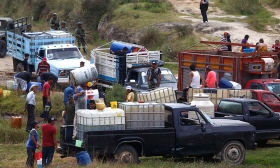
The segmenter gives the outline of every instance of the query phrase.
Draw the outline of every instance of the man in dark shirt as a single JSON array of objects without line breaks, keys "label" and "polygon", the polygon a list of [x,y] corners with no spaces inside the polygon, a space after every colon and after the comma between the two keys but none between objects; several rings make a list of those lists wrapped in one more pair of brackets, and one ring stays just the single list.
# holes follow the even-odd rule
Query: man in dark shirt
[{"label": "man in dark shirt", "polygon": [[157,63],[156,62],[152,62],[152,64],[151,68],[148,69],[146,79],[150,90],[151,89],[155,89],[159,87],[160,85],[162,75],[161,74],[161,70],[157,67]]},{"label": "man in dark shirt", "polygon": [[128,49],[129,48],[125,47],[121,50],[117,50],[119,51],[113,52],[111,49],[111,53],[115,55],[119,56],[119,83],[124,86],[126,75],[126,54],[128,50]]},{"label": "man in dark shirt", "polygon": [[21,72],[17,73],[14,77],[17,87],[17,93],[19,89],[21,89],[23,93],[24,92],[25,92],[27,88],[27,84],[30,82],[31,76],[29,72]]},{"label": "man in dark shirt", "polygon": [[27,53],[24,54],[25,57],[23,61],[22,60],[22,64],[21,71],[23,72],[24,71],[29,72],[29,65],[28,64],[29,54]]},{"label": "man in dark shirt", "polygon": [[48,78],[51,76],[53,78],[53,82],[51,86],[52,89],[57,83],[58,79],[58,78],[55,74],[47,72],[44,72],[40,74],[41,83],[44,84],[47,80],[48,82]]}]

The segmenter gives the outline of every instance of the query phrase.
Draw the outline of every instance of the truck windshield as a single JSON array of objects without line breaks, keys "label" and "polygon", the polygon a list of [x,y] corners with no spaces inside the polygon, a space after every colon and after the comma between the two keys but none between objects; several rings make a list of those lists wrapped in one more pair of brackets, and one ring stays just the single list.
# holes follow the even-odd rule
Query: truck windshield
[{"label": "truck windshield", "polygon": [[[172,73],[168,70],[161,70],[162,77],[161,79],[161,83],[175,83],[177,82],[176,79]],[[142,77],[143,84],[147,84],[146,77],[146,72],[142,72],[141,75],[141,79]]]},{"label": "truck windshield", "polygon": [[267,87],[269,91],[273,92],[277,95],[280,96],[280,83],[270,83],[265,85],[267,86]]},{"label": "truck windshield", "polygon": [[57,49],[48,49],[47,52],[47,58],[50,59],[67,59],[78,58],[78,59],[82,57],[80,53],[77,48],[59,48]]}]

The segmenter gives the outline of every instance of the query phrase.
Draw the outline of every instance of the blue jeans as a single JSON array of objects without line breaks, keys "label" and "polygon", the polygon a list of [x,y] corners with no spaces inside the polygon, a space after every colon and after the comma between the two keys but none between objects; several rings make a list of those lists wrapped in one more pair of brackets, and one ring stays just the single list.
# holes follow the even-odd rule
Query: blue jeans
[{"label": "blue jeans", "polygon": [[207,15],[206,11],[207,13],[207,10],[201,9],[201,14],[203,18],[203,22],[208,21]]},{"label": "blue jeans", "polygon": [[53,158],[55,147],[51,146],[47,147],[43,147],[42,150],[42,164],[43,166],[47,166],[51,164]]},{"label": "blue jeans", "polygon": [[34,157],[35,149],[27,147],[26,150],[27,148],[27,157],[28,155],[26,163],[27,167],[32,167],[33,168],[34,164]]}]

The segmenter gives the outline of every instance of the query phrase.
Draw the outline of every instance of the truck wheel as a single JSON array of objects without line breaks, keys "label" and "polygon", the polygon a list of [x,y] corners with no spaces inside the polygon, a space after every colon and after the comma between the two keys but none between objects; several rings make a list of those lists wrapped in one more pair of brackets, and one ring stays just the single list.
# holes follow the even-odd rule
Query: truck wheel
[{"label": "truck wheel", "polygon": [[244,145],[237,141],[228,141],[224,146],[222,150],[222,158],[221,156],[222,161],[224,161],[230,164],[236,165],[242,163],[245,157],[245,150]]},{"label": "truck wheel", "polygon": [[115,155],[115,160],[116,158],[118,163],[127,164],[133,164],[138,163],[138,156],[137,152],[132,146],[128,145],[123,145],[119,147],[118,148]]},{"label": "truck wheel", "polygon": [[5,41],[4,40],[0,40],[0,58],[4,58],[7,52],[7,46]]}]

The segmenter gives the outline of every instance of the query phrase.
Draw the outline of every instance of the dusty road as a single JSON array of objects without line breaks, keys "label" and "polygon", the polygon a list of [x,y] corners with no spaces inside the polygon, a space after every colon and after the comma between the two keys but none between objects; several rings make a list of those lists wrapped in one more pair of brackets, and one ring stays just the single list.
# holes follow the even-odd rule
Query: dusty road
[{"label": "dusty road", "polygon": [[14,76],[13,67],[12,57],[8,56],[3,57],[5,58],[0,58],[0,86],[6,86],[6,81],[9,80],[13,80],[13,74]]}]

